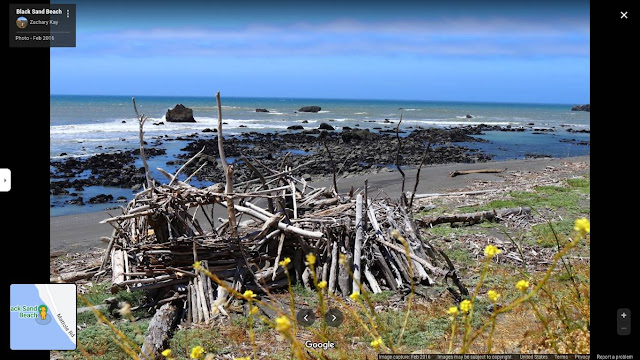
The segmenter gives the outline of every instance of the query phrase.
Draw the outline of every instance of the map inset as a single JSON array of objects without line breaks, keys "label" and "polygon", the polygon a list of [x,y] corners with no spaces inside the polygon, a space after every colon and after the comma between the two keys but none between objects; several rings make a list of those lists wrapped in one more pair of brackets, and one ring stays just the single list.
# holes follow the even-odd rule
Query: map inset
[{"label": "map inset", "polygon": [[10,346],[12,350],[76,350],[76,284],[12,284],[10,288]]}]

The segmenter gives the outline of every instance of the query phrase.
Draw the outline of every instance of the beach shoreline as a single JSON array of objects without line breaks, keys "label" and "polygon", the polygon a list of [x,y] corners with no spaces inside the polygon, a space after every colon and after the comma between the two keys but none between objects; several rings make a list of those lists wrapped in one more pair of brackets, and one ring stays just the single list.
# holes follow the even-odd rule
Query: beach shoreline
[{"label": "beach shoreline", "polygon": [[[494,161],[479,163],[454,163],[423,166],[420,175],[420,179],[417,193],[449,192],[467,189],[475,183],[482,182],[492,183],[498,186],[514,171],[536,172],[545,170],[549,167],[557,167],[580,162],[590,164],[590,156],[577,156],[579,157],[530,159],[518,160]],[[110,237],[113,228],[106,224],[99,224],[100,221],[111,216],[105,211],[100,211],[71,215],[50,217],[50,252],[54,254],[83,252],[105,248],[106,244],[100,241],[101,237]],[[364,181],[368,179],[369,197],[382,196],[388,196],[393,199],[397,199],[401,191],[402,177],[398,171],[392,170],[387,172],[357,175],[338,179],[338,191],[344,193],[349,192],[352,186],[355,189],[364,187]],[[502,173],[484,173],[450,177],[450,172],[457,170],[468,170],[479,169],[488,167],[507,169]],[[404,169],[406,177],[405,191],[411,191],[415,182],[417,169]],[[331,176],[324,179],[310,183],[314,186],[331,186]],[[215,217],[225,217],[226,211],[221,207],[216,207]],[[110,213],[117,214],[116,210]]]}]

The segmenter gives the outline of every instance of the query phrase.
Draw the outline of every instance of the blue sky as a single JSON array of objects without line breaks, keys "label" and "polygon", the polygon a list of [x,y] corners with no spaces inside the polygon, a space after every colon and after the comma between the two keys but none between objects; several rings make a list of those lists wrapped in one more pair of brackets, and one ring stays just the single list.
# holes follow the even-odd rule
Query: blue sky
[{"label": "blue sky", "polygon": [[226,96],[238,96],[472,101],[561,103],[589,103],[590,38],[588,1],[536,2],[378,2],[236,2],[229,4],[214,2],[97,2],[78,0],[77,5],[77,48],[51,48],[51,94],[131,95],[179,95],[210,96],[219,90]]}]

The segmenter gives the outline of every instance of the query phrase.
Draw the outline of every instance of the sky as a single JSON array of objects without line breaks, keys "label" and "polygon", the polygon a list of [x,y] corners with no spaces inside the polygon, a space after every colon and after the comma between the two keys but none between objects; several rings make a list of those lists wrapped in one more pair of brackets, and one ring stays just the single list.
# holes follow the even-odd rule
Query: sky
[{"label": "sky", "polygon": [[426,100],[546,103],[589,103],[590,38],[588,1],[441,1],[334,2],[276,1],[249,2],[189,1],[89,1],[77,0],[77,46],[73,48],[51,48],[51,94],[98,95],[121,95],[212,96],[219,89],[224,96]]}]

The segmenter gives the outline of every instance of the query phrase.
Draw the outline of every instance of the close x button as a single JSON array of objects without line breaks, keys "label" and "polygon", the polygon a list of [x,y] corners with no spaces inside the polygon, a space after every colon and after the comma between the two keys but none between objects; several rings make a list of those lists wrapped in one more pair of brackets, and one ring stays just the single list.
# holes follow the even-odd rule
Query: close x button
[{"label": "close x button", "polygon": [[623,336],[630,335],[631,331],[631,313],[630,309],[626,308],[622,308],[617,310],[617,334]]}]

